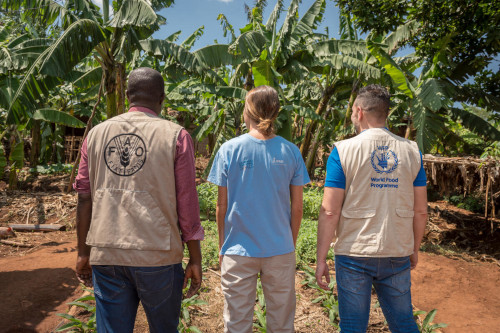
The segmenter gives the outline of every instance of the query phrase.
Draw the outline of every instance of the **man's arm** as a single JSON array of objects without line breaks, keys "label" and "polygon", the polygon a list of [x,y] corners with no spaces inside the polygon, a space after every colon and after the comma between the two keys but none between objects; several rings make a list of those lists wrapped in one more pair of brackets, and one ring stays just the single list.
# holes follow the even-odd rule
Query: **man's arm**
[{"label": "man's arm", "polygon": [[427,220],[427,188],[424,186],[414,187],[414,214],[413,223],[414,245],[414,253],[410,256],[411,268],[412,270],[417,266],[418,262],[418,254],[419,250],[425,231]]},{"label": "man's arm", "polygon": [[200,240],[204,239],[204,232],[200,222],[199,209],[199,204],[195,181],[196,173],[195,168],[194,149],[191,137],[185,129],[182,129],[178,136],[176,147],[176,155],[174,163],[174,171],[178,219],[183,241],[186,242],[189,253],[189,262],[185,270],[185,275],[183,289],[187,286],[188,280],[191,280],[191,286],[184,297],[190,298],[199,290],[202,280],[202,273]]},{"label": "man's arm", "polygon": [[202,272],[201,261],[202,257],[201,253],[200,240],[190,240],[186,242],[189,253],[189,261],[186,267],[185,272],[185,276],[183,285],[183,289],[187,287],[188,280],[192,280],[191,281],[190,287],[185,296],[187,298],[191,297],[200,289],[202,280]]},{"label": "man's arm", "polygon": [[[319,215],[317,238],[317,258],[316,279],[319,286],[328,291],[328,285],[330,281],[329,268],[326,262],[326,258],[332,241],[334,237],[340,217],[344,196],[345,189],[330,187],[325,187],[323,200]],[[326,282],[322,281],[325,276]]]},{"label": "man's arm", "polygon": [[77,256],[76,273],[79,281],[88,287],[92,285],[92,272],[89,260],[91,247],[85,243],[90,226],[92,213],[92,199],[90,193],[78,193],[78,199],[76,217],[77,241],[78,254]]},{"label": "man's arm", "polygon": [[218,196],[216,208],[216,218],[218,231],[219,249],[219,265],[223,264],[222,263],[222,256],[220,253],[224,240],[225,236],[224,232],[225,222],[225,218],[227,210],[227,187],[218,186]]},{"label": "man's arm", "polygon": [[295,247],[296,243],[300,227],[303,215],[303,186],[290,185],[291,210],[291,228],[294,245]]}]

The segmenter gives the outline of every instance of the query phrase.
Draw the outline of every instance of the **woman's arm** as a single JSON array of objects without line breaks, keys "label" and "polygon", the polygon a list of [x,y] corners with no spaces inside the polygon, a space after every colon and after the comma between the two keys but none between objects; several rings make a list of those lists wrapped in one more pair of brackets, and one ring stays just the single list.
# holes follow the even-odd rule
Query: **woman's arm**
[{"label": "woman's arm", "polygon": [[290,185],[291,212],[291,227],[294,245],[295,246],[299,231],[303,214],[303,186]]},{"label": "woman's arm", "polygon": [[218,230],[219,246],[219,263],[221,266],[222,260],[222,255],[220,255],[221,248],[224,242],[225,235],[224,234],[225,218],[227,210],[228,203],[227,202],[227,187],[218,186],[218,196],[216,210],[216,218]]}]

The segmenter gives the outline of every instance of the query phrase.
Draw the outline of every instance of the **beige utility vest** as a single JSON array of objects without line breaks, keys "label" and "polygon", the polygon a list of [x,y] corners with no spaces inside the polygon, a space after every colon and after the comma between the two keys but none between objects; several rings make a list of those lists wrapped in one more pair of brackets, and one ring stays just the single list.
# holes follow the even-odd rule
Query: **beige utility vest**
[{"label": "beige utility vest", "polygon": [[368,257],[400,257],[412,254],[414,242],[413,233],[414,200],[413,183],[421,167],[421,160],[419,150],[416,143],[397,136],[382,128],[372,128],[364,131],[353,138],[335,143],[346,179],[345,197],[337,230],[337,240],[334,248],[335,254]]},{"label": "beige utility vest", "polygon": [[90,261],[91,265],[159,266],[180,263],[183,257],[183,247],[178,224],[174,170],[177,137],[182,127],[171,122],[150,114],[134,111],[117,116],[100,124],[91,130],[88,135],[88,160],[90,184],[93,204],[91,224],[86,243],[92,247]]}]

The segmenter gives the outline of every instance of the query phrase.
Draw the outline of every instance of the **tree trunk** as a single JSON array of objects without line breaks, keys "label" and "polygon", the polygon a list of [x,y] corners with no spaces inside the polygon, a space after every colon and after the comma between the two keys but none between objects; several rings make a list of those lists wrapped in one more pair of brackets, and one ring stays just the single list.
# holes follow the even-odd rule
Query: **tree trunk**
[{"label": "tree trunk", "polygon": [[[306,127],[306,131],[303,142],[300,148],[301,153],[304,160],[306,161],[309,150],[311,143],[312,138],[312,134],[315,132],[319,122],[315,120],[311,120],[311,122],[307,128]],[[316,114],[321,116],[326,109],[330,99],[335,91],[333,84],[332,86],[327,86],[324,91],[321,99],[316,110]]]},{"label": "tree trunk", "polygon": [[126,82],[126,78],[125,67],[123,64],[119,63],[118,65],[117,63],[117,71],[116,69],[117,79],[116,81],[117,83],[116,87],[117,91],[117,114],[121,114],[125,112],[125,100]]},{"label": "tree trunk", "polygon": [[321,134],[323,130],[324,126],[320,126],[316,132],[315,135],[313,142],[313,147],[309,151],[309,153],[306,162],[306,167],[309,174],[310,175],[314,175],[314,168],[317,155],[317,151],[319,146]]},{"label": "tree trunk", "polygon": [[106,107],[107,119],[109,119],[117,115],[118,115],[117,104],[117,92],[116,71],[116,67],[114,63],[110,64],[104,68],[105,82]]},{"label": "tree trunk", "polygon": [[352,106],[355,100],[357,94],[355,93],[357,92],[352,91],[350,97],[348,107],[346,111],[346,112],[343,126],[345,130],[349,125],[351,123],[350,120],[352,110]]},{"label": "tree trunk", "polygon": [[38,164],[39,157],[40,153],[41,131],[40,127],[41,123],[40,120],[33,120],[33,124],[31,132],[32,142],[31,141],[30,162],[30,167],[35,169]]}]

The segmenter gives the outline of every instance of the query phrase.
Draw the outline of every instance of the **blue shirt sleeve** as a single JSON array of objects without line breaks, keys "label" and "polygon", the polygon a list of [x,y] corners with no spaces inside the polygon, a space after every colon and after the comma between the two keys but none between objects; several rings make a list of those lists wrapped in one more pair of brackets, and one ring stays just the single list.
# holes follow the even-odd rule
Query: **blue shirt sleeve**
[{"label": "blue shirt sleeve", "polygon": [[413,183],[414,188],[415,187],[426,186],[426,175],[423,163],[422,153],[420,152],[421,163],[421,167],[418,174]]},{"label": "blue shirt sleeve", "polygon": [[340,159],[337,148],[335,146],[328,159],[327,164],[326,172],[325,187],[331,187],[345,189],[346,185],[346,180],[344,172],[341,165]]},{"label": "blue shirt sleeve", "polygon": [[210,173],[207,180],[212,183],[219,186],[227,187],[227,166],[224,158],[222,149],[219,149],[213,161]]},{"label": "blue shirt sleeve", "polygon": [[307,184],[311,181],[310,180],[305,164],[299,149],[297,147],[294,151],[296,163],[296,166],[293,177],[290,184],[293,185],[298,186],[302,186]]}]

